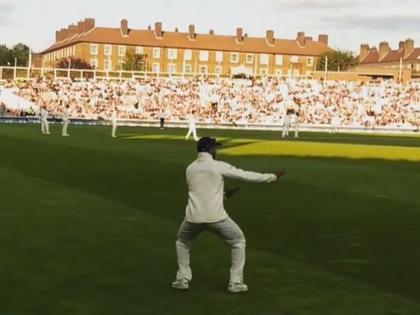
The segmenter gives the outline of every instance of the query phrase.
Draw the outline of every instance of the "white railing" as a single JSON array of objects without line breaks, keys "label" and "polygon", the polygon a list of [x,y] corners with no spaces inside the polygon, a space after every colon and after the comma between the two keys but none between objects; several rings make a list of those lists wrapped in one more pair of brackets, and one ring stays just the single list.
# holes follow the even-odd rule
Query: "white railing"
[{"label": "white railing", "polygon": [[[33,67],[22,67],[0,66],[0,80],[6,80],[10,79],[15,80],[26,80],[38,77],[63,78],[84,79],[84,78],[97,79],[108,79],[117,80],[157,78],[178,78],[198,77],[221,78],[232,78],[233,75],[214,73],[202,73],[196,72],[192,73],[180,72],[163,72],[141,71],[117,70],[78,69],[68,68],[55,68]],[[310,75],[256,75],[253,77],[260,78],[312,78],[312,74]]]}]

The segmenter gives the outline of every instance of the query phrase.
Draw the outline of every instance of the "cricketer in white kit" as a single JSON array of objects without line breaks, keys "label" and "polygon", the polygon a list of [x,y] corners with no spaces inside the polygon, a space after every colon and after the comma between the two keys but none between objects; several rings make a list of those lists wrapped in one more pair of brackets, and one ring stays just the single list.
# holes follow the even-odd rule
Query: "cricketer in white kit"
[{"label": "cricketer in white kit", "polygon": [[68,127],[70,120],[70,116],[69,105],[66,105],[63,110],[62,121],[63,119],[62,136],[69,136],[69,134],[67,132]]},{"label": "cricketer in white kit", "polygon": [[42,107],[41,110],[40,114],[41,126],[41,130],[42,134],[50,134],[49,128],[48,117],[48,112],[45,107]]},{"label": "cricketer in white kit", "polygon": [[118,115],[117,110],[114,108],[111,115],[112,132],[111,135],[114,138],[116,138],[117,123]]},{"label": "cricketer in white kit", "polygon": [[197,141],[199,140],[197,136],[196,127],[196,120],[194,115],[195,113],[195,111],[192,111],[190,115],[188,117],[188,122],[189,128],[185,139],[188,140],[191,134],[192,134],[195,141]]},{"label": "cricketer in white kit", "polygon": [[224,207],[224,199],[231,197],[236,190],[224,190],[224,177],[239,179],[246,181],[272,183],[285,174],[285,170],[281,170],[271,174],[264,174],[241,170],[227,163],[216,160],[216,148],[218,144],[214,138],[202,137],[197,144],[198,158],[186,168],[186,178],[188,189],[188,204],[186,208],[186,216],[178,231],[176,245],[176,250],[178,262],[178,269],[175,281],[171,284],[174,289],[187,290],[192,277],[192,272],[190,266],[190,249],[194,240],[203,231],[209,231],[221,237],[231,248],[231,265],[228,291],[232,293],[246,292],[248,288],[243,279],[243,271],[245,263],[245,254],[246,240],[241,229],[229,216]]}]

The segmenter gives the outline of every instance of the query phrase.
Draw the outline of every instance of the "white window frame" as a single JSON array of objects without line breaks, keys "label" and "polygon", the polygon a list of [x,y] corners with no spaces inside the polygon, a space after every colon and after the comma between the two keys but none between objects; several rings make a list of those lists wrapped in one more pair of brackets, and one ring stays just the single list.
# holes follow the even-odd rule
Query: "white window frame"
[{"label": "white window frame", "polygon": [[94,69],[98,69],[98,59],[96,58],[91,58],[90,61],[90,66]]},{"label": "white window frame", "polygon": [[259,57],[259,64],[264,65],[268,65],[269,63],[269,54],[260,54]]},{"label": "white window frame", "polygon": [[231,52],[230,55],[230,63],[239,63],[239,53],[237,52]]},{"label": "white window frame", "polygon": [[223,72],[223,67],[220,65],[216,65],[215,68],[215,74],[221,75]]},{"label": "white window frame", "polygon": [[200,50],[199,53],[199,60],[201,61],[208,62],[209,58],[209,52],[205,50]]},{"label": "white window frame", "polygon": [[156,62],[152,64],[152,72],[155,73],[160,73],[160,63]]},{"label": "white window frame", "polygon": [[245,59],[246,64],[253,64],[254,62],[254,54],[246,54],[246,61]]},{"label": "white window frame", "polygon": [[104,45],[104,55],[107,56],[112,56],[112,45]]},{"label": "white window frame", "polygon": [[218,62],[223,62],[223,52],[221,51],[216,51],[215,58],[217,63]]},{"label": "white window frame", "polygon": [[126,62],[122,59],[119,59],[118,62],[118,68],[119,70],[123,70],[125,63]]},{"label": "white window frame", "polygon": [[283,55],[275,55],[275,63],[278,67],[279,66],[283,65]]},{"label": "white window frame", "polygon": [[152,51],[152,55],[154,59],[160,59],[161,52],[161,48],[157,47],[153,47]]},{"label": "white window frame", "polygon": [[175,63],[169,63],[168,66],[168,73],[172,74],[177,73],[177,64]]},{"label": "white window frame", "polygon": [[306,66],[312,67],[314,64],[314,58],[312,57],[307,57],[306,62]]},{"label": "white window frame", "polygon": [[[199,65],[199,74],[208,74],[208,66],[206,65],[201,65],[203,64]],[[204,69],[204,72],[201,70]]]},{"label": "white window frame", "polygon": [[290,59],[290,63],[298,63],[299,61],[299,57],[294,55],[295,56],[291,56]]},{"label": "white window frame", "polygon": [[118,56],[121,57],[125,57],[126,55],[126,46],[122,45],[119,45],[118,48]]},{"label": "white window frame", "polygon": [[192,65],[190,64],[186,64],[188,63],[184,64],[183,68],[183,72],[186,73],[192,73]]},{"label": "white window frame", "polygon": [[142,46],[136,46],[135,54],[137,55],[141,55],[144,54],[144,47]]},{"label": "white window frame", "polygon": [[190,49],[186,49],[184,52],[184,60],[187,61],[191,61],[192,59],[192,50]]},{"label": "white window frame", "polygon": [[167,55],[169,60],[177,60],[177,49],[173,48],[169,48],[168,50],[168,54]]},{"label": "white window frame", "polygon": [[112,60],[109,58],[105,58],[104,61],[104,70],[107,71],[111,71],[112,69]]}]

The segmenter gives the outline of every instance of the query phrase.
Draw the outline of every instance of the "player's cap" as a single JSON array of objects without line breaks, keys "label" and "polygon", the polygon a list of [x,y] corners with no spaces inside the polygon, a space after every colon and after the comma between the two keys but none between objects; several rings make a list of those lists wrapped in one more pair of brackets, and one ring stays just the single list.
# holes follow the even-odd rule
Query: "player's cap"
[{"label": "player's cap", "polygon": [[206,152],[213,148],[214,148],[221,145],[221,144],[217,142],[215,138],[207,137],[201,137],[197,143],[197,151],[200,152]]}]

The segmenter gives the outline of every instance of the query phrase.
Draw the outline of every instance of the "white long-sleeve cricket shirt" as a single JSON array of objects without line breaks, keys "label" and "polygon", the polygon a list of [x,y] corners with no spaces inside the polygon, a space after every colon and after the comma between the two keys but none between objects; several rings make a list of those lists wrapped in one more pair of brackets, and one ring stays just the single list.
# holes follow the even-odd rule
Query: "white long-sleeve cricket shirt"
[{"label": "white long-sleeve cricket shirt", "polygon": [[224,207],[224,177],[226,177],[248,181],[257,182],[265,182],[267,183],[275,181],[277,178],[275,174],[263,174],[239,169],[225,162],[214,160],[210,153],[204,152],[200,152],[196,160],[187,167],[186,172],[186,179],[188,187],[188,204],[186,208],[186,221],[194,223],[208,223],[221,221],[228,217],[228,215]]}]

